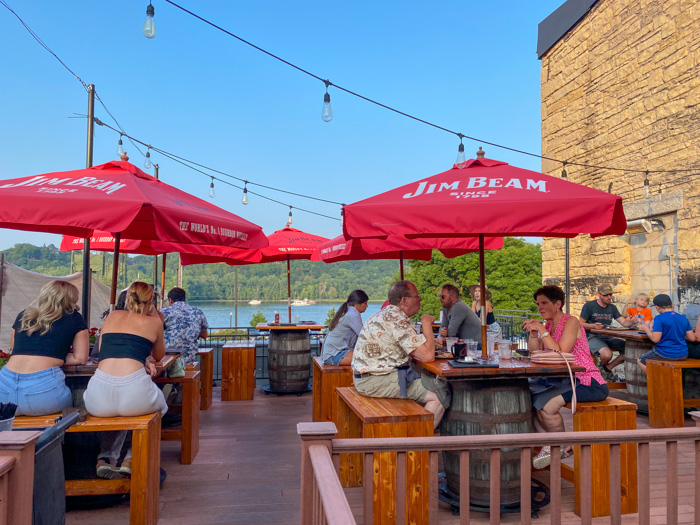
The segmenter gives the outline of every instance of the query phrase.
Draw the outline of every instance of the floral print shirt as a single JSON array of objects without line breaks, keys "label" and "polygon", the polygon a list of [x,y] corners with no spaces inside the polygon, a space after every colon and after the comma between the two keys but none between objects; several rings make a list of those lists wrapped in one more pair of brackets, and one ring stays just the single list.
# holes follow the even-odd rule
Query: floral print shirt
[{"label": "floral print shirt", "polygon": [[355,373],[371,373],[377,375],[385,375],[408,363],[410,354],[427,341],[425,336],[416,332],[408,316],[396,306],[389,305],[368,319],[358,337],[353,356],[352,367]]},{"label": "floral print shirt", "polygon": [[183,301],[179,301],[161,310],[165,317],[164,326],[164,339],[166,348],[182,348],[187,349],[187,353],[191,354],[198,351],[198,341],[200,332],[209,328],[207,320],[202,310],[188,304]]}]

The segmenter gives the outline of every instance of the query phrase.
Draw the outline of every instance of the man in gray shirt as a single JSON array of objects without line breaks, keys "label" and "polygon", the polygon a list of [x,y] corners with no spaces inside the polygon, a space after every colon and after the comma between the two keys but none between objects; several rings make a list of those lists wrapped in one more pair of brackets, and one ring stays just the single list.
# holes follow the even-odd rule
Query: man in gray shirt
[{"label": "man in gray shirt", "polygon": [[440,297],[440,301],[443,308],[442,313],[442,318],[440,330],[440,339],[447,337],[457,337],[463,340],[470,339],[477,340],[481,340],[481,323],[479,318],[471,309],[467,304],[459,299],[459,290],[453,284],[447,284],[442,287]]}]

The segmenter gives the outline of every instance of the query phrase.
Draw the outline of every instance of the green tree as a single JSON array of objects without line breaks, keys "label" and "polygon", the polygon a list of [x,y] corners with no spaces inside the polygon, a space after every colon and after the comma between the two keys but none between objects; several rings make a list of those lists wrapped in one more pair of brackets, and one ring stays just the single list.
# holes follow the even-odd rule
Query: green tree
[{"label": "green tree", "polygon": [[[485,264],[486,284],[493,295],[491,301],[495,309],[516,309],[537,312],[531,293],[542,284],[541,245],[529,243],[519,238],[504,238],[504,247],[500,250],[488,250],[485,254]],[[406,273],[406,279],[413,281],[422,297],[420,314],[427,313],[433,314],[440,311],[439,292],[444,284],[453,284],[460,290],[460,298],[470,305],[472,300],[468,292],[468,286],[479,283],[479,262],[477,253],[469,254],[451,259],[447,259],[438,252],[434,252],[431,261],[412,261],[409,269]]]},{"label": "green tree", "polygon": [[331,325],[330,324],[336,313],[336,311],[335,307],[332,307],[328,310],[325,322],[325,326]]},{"label": "green tree", "polygon": [[265,323],[268,321],[267,320],[264,315],[260,309],[258,309],[251,319],[250,324],[251,327],[255,327],[257,324],[261,323]]}]

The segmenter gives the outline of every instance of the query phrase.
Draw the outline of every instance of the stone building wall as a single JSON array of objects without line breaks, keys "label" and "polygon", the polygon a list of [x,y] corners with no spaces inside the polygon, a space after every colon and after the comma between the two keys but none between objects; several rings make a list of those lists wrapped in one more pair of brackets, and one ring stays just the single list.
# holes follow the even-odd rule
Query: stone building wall
[{"label": "stone building wall", "polygon": [[[645,219],[649,231],[616,237],[591,238],[583,235],[570,241],[571,313],[578,313],[583,303],[593,297],[599,283],[610,283],[615,291],[617,305],[640,292],[671,293],[681,309],[689,302],[700,301],[700,2],[696,0],[601,0],[541,58],[542,155],[575,163],[636,170],[628,172],[567,164],[568,180],[607,191],[612,182],[612,192],[623,197],[627,221]],[[543,282],[564,285],[564,239],[543,239]],[[561,163],[543,160],[542,171],[559,177],[563,167]],[[649,192],[644,191],[645,170],[649,170]],[[654,170],[693,170],[654,174]]]}]

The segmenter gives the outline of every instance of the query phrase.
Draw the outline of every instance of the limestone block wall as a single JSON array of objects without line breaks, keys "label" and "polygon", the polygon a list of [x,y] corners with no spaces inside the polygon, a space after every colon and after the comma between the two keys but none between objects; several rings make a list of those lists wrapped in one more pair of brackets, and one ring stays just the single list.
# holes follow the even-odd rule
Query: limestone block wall
[{"label": "limestone block wall", "polygon": [[[636,170],[631,172],[572,165],[566,165],[569,180],[607,191],[611,182],[613,193],[623,196],[627,219],[660,219],[665,226],[656,226],[650,233],[593,239],[586,235],[570,240],[571,312],[578,313],[583,302],[593,297],[599,282],[609,282],[619,296],[628,299],[639,291],[668,293],[673,285],[674,301],[683,305],[700,299],[700,3],[696,0],[599,0],[585,17],[541,58],[542,155],[567,162]],[[543,239],[543,279],[545,283],[564,284],[564,239]],[[542,161],[542,171],[560,177],[563,164],[552,161]],[[643,182],[646,176],[650,181],[649,191],[645,192]],[[654,173],[654,170],[680,170],[672,173]]]}]

